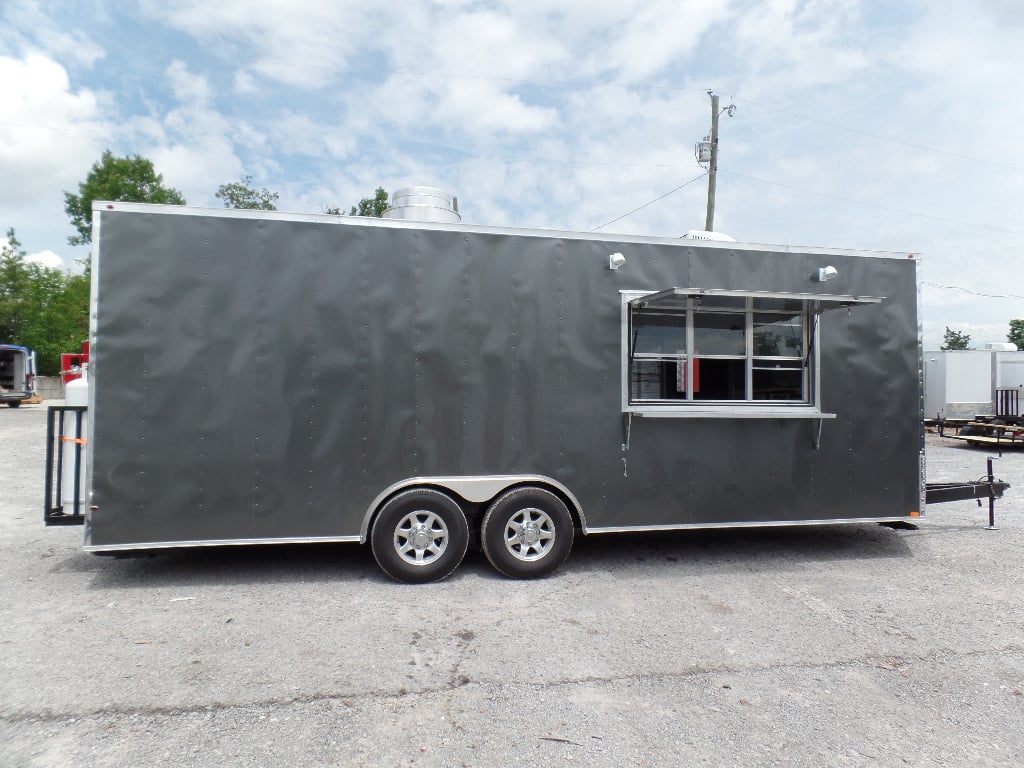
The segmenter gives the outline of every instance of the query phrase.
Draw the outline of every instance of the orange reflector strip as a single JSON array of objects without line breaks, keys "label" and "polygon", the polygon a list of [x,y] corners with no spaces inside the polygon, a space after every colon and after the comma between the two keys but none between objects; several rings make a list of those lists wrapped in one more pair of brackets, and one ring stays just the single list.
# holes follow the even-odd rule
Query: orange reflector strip
[{"label": "orange reflector strip", "polygon": [[910,517],[920,517],[920,512],[918,511],[911,511],[909,514]]},{"label": "orange reflector strip", "polygon": [[62,441],[67,442],[81,444],[86,444],[88,441],[85,439],[79,438],[61,437]]}]

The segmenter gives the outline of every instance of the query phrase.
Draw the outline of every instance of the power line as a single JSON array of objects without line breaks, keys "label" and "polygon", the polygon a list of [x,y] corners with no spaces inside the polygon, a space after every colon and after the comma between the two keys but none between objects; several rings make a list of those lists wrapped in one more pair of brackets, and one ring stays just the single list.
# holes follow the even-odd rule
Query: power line
[{"label": "power line", "polygon": [[921,281],[921,285],[946,290],[961,292],[980,297],[1006,299],[1024,299],[1024,295],[1004,294],[993,294],[980,292],[957,286],[943,285],[925,281]]},{"label": "power line", "polygon": [[[419,79],[439,78],[461,80],[500,82],[551,88],[562,88],[566,87],[639,89],[678,92],[695,92],[706,93],[709,88],[688,87],[611,81],[587,83],[576,80],[542,80],[494,75],[465,74],[446,72],[410,67],[396,67],[388,72],[411,75]],[[321,69],[339,72],[350,72],[343,65],[330,63],[320,64],[267,59],[259,59],[249,62],[251,66],[258,65],[274,67],[308,69]]]},{"label": "power line", "polygon": [[793,117],[837,129],[866,136],[875,139],[942,155],[1001,168],[1020,171],[1024,169],[1019,166],[985,159],[950,151],[875,133],[861,129],[854,128],[830,121],[794,112],[778,107],[762,103],[748,98],[743,100],[760,107]]},{"label": "power line", "polygon": [[611,224],[628,217],[661,200],[669,196],[691,184],[707,176],[706,172],[694,178],[648,202],[631,211],[590,230],[591,232],[595,232]]},{"label": "power line", "polygon": [[830,193],[821,192],[791,185],[781,182],[761,178],[725,169],[719,168],[720,172],[724,172],[739,177],[800,192],[807,193],[822,197],[834,199],[855,204],[910,216],[988,230],[1007,234],[1020,235],[1021,232],[1006,228],[947,218],[878,204],[846,197]]}]

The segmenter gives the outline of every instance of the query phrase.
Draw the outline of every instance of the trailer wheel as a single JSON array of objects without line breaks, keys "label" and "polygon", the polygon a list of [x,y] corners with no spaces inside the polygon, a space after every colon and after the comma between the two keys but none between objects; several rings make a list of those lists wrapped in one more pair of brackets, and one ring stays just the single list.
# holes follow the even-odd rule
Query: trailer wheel
[{"label": "trailer wheel", "polygon": [[565,503],[553,493],[541,487],[526,486],[513,489],[499,496],[489,507],[482,522],[482,543],[486,557],[499,572],[511,578],[539,578],[549,574],[565,561],[571,550],[574,531],[573,519]]},{"label": "trailer wheel", "polygon": [[391,498],[383,507],[374,522],[371,534],[371,544],[374,557],[382,569],[395,580],[408,583],[423,583],[445,579],[456,569],[467,551],[469,536],[467,520],[461,508],[452,498],[438,491],[424,488],[407,490]]}]

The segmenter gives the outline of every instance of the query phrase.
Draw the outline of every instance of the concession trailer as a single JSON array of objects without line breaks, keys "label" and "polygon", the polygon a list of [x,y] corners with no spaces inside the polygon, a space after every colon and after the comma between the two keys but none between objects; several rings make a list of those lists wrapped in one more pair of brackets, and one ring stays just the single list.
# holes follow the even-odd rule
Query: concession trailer
[{"label": "concession trailer", "polygon": [[[47,523],[84,523],[86,551],[100,553],[176,547],[313,542],[369,543],[383,571],[403,582],[443,579],[457,567],[471,542],[479,542],[493,566],[510,577],[546,576],[568,556],[574,535],[722,527],[913,521],[924,513],[925,495],[917,272],[915,255],[664,238],[496,228],[464,224],[98,202],[94,205],[92,326],[87,405],[52,410],[46,511]],[[58,466],[84,460],[82,474]]]}]

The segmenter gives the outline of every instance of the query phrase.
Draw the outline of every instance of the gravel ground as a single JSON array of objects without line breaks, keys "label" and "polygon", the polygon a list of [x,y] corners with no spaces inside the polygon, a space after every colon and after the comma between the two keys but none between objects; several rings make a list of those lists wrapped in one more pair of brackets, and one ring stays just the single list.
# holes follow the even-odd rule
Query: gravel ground
[{"label": "gravel ground", "polygon": [[[368,550],[353,545],[197,550],[128,559],[101,558],[81,552],[81,528],[44,529],[41,520],[45,408],[0,409],[0,584],[0,766],[11,766],[462,766],[548,765],[631,766],[848,766],[923,765],[1020,766],[1024,761],[1024,578],[1024,452],[1006,453],[995,473],[1015,485],[997,508],[999,531],[986,531],[987,511],[967,502],[933,506],[917,531],[862,525],[597,537],[579,542],[566,565],[546,581],[516,582],[499,578],[477,552],[445,583],[420,586],[395,585],[379,572]],[[986,451],[928,436],[929,481],[962,480],[983,475]]]}]

